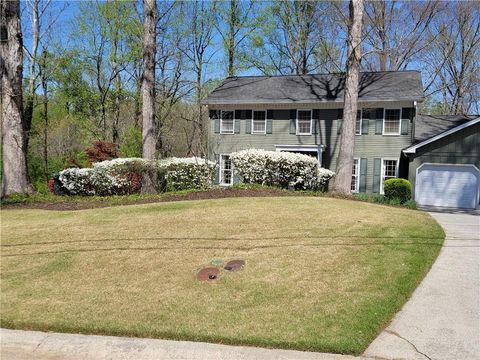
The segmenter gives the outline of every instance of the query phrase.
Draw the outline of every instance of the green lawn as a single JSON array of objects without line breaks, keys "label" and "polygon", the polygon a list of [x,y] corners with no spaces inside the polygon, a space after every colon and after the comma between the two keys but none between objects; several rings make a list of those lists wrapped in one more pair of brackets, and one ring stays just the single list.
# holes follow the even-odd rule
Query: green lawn
[{"label": "green lawn", "polygon": [[[197,201],[188,201],[74,211],[53,211],[30,209],[1,211],[1,327],[191,340],[355,354],[361,353],[400,308],[427,272],[438,254],[444,237],[443,231],[429,215],[422,212],[341,199],[308,197],[276,197],[270,198],[237,198]],[[222,272],[217,283],[198,283],[195,279],[196,270],[215,259],[245,259],[247,267],[235,273]]]}]

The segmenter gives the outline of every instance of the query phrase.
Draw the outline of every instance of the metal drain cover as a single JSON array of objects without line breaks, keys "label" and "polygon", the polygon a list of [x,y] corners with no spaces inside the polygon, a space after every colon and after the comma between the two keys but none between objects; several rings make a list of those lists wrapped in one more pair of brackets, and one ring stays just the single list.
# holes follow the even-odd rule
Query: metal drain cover
[{"label": "metal drain cover", "polygon": [[225,270],[229,271],[233,271],[238,270],[244,267],[245,265],[245,261],[243,260],[232,260],[228,262],[227,262],[225,266],[224,267]]},{"label": "metal drain cover", "polygon": [[212,267],[207,267],[202,269],[198,272],[196,276],[197,280],[202,282],[209,281],[213,281],[218,279],[220,271],[218,268]]}]

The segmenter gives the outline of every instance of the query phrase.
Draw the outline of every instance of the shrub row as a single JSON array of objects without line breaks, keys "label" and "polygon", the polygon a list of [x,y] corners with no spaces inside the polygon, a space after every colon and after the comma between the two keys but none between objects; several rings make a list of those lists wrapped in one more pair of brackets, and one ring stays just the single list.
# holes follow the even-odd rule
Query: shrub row
[{"label": "shrub row", "polygon": [[249,149],[230,154],[236,175],[240,177],[243,182],[249,184],[258,184],[270,186],[279,186],[283,188],[291,188],[305,190],[325,190],[328,180],[334,176],[334,172],[320,167],[316,159],[307,155],[285,152],[268,151],[255,149]]},{"label": "shrub row", "polygon": [[197,158],[172,158],[151,161],[139,158],[120,158],[94,163],[92,168],[68,168],[57,174],[49,185],[54,193],[58,194],[79,195],[89,196],[94,195],[104,196],[111,195],[122,195],[136,193],[140,191],[143,178],[147,174],[155,179],[157,190],[161,192],[165,191],[191,189],[200,189],[210,187],[213,181],[216,165],[212,162]]}]

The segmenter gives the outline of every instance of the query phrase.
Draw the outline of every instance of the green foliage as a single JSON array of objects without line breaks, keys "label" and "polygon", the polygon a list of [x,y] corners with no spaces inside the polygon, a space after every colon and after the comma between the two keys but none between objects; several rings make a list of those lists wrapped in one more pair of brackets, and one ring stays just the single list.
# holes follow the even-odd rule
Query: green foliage
[{"label": "green foliage", "polygon": [[412,198],[411,197],[412,188],[411,184],[408,180],[399,178],[393,178],[385,181],[384,187],[384,191],[386,198],[390,199],[398,199],[402,204]]},{"label": "green foliage", "polygon": [[364,201],[369,201],[370,199],[370,198],[369,194],[365,193],[360,193],[356,194],[356,196],[359,200]]},{"label": "green foliage", "polygon": [[128,158],[133,157],[141,157],[142,153],[142,133],[140,129],[134,126],[132,126],[125,132],[121,139],[121,143],[119,151],[120,157],[124,157]]},{"label": "green foliage", "polygon": [[405,206],[406,208],[413,209],[417,209],[417,206],[415,201],[411,199],[409,200],[408,200],[402,205]]},{"label": "green foliage", "polygon": [[361,201],[363,201],[380,204],[405,207],[411,209],[417,209],[415,201],[411,200],[403,201],[400,198],[396,197],[389,198],[385,195],[377,194],[359,193],[355,194],[355,198]]}]

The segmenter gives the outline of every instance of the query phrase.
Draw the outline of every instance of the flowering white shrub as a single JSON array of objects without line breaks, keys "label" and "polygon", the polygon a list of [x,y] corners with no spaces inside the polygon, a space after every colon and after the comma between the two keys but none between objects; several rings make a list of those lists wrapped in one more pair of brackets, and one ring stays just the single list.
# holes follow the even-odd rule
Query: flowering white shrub
[{"label": "flowering white shrub", "polygon": [[193,157],[189,158],[177,158],[173,157],[164,159],[158,161],[158,167],[165,175],[165,186],[168,191],[176,190],[195,189],[200,189],[207,188],[212,185],[216,167],[216,163],[200,158]]},{"label": "flowering white shrub", "polygon": [[319,168],[317,160],[311,156],[296,153],[269,151],[254,149],[249,149],[230,154],[236,172],[243,180],[246,183],[256,183],[264,185],[277,185],[285,188],[291,186],[297,189],[315,189],[324,188],[329,179],[335,174],[328,169]]},{"label": "flowering white shrub", "polygon": [[147,173],[154,174],[157,182],[157,189],[161,191],[206,188],[212,184],[215,171],[215,163],[199,158],[170,158],[159,160],[147,160],[140,158],[120,158],[94,163],[92,168],[79,169],[75,168],[66,169],[60,172],[58,179],[62,187],[61,191],[71,195],[121,195],[140,191],[143,176]]},{"label": "flowering white shrub", "polygon": [[129,181],[120,177],[109,174],[109,172],[101,168],[86,168],[82,169],[74,168],[69,168],[60,172],[59,176],[59,180],[67,193],[71,195],[99,195],[101,196],[119,194],[126,194],[130,186]]}]

